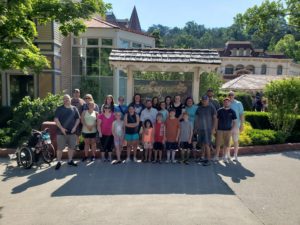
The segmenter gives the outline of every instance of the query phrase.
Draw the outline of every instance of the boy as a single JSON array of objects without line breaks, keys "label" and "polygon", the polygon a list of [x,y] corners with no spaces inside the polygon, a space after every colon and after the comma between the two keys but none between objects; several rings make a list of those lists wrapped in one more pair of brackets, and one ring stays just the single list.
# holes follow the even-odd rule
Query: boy
[{"label": "boy", "polygon": [[[189,120],[189,116],[187,112],[185,112],[181,115],[183,115],[183,120],[184,121],[180,122],[180,133],[179,140],[181,152],[181,156],[182,160],[181,162],[186,164],[186,165],[190,164],[188,163],[190,152],[190,151],[192,148],[192,143],[193,129],[192,125]],[[187,152],[187,155],[185,159],[185,156],[185,152]]]},{"label": "boy", "polygon": [[[169,117],[166,121],[166,130],[165,135],[167,155],[167,159],[166,163],[169,163],[170,161],[170,155],[172,158],[172,163],[176,163],[175,158],[175,152],[178,148],[178,143],[180,131],[180,127],[179,120],[175,117],[176,113],[174,108],[171,108],[169,113]],[[171,155],[172,152],[172,157]]]},{"label": "boy", "polygon": [[[163,122],[163,115],[160,113],[158,113],[156,117],[156,122],[154,126],[154,147],[153,145],[154,151],[154,159],[153,163],[154,163],[158,162],[160,165],[162,158],[162,152],[164,148],[165,130],[165,125]],[[157,152],[159,154],[159,158],[157,161]]]}]

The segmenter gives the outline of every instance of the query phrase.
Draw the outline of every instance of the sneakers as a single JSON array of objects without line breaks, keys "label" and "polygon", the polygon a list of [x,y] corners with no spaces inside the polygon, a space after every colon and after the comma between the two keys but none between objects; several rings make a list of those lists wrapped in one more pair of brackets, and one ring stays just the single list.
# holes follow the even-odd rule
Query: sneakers
[{"label": "sneakers", "polygon": [[166,160],[165,163],[167,163],[167,164],[171,162],[168,160]]},{"label": "sneakers", "polygon": [[76,167],[79,166],[72,160],[68,162],[68,165]]},{"label": "sneakers", "polygon": [[178,162],[176,160],[172,160],[172,163],[175,164]]},{"label": "sneakers", "polygon": [[236,157],[235,155],[233,161],[238,162],[239,162],[237,155]]},{"label": "sneakers", "polygon": [[57,162],[55,169],[56,170],[58,170],[61,166],[61,162]]},{"label": "sneakers", "polygon": [[227,157],[224,157],[223,160],[224,163],[229,163],[229,161]]},{"label": "sneakers", "polygon": [[210,166],[211,164],[209,160],[208,160],[201,165],[205,166]]},{"label": "sneakers", "polygon": [[134,157],[134,162],[138,162],[138,161],[136,157]]},{"label": "sneakers", "polygon": [[95,159],[95,156],[92,156],[91,159],[91,161],[95,161],[96,157]]},{"label": "sneakers", "polygon": [[215,156],[213,159],[214,162],[217,162],[221,159],[219,157]]},{"label": "sneakers", "polygon": [[131,162],[130,158],[127,158],[125,161],[125,163],[130,163]]},{"label": "sneakers", "polygon": [[82,159],[82,163],[83,162],[87,160],[87,157],[83,157]]}]

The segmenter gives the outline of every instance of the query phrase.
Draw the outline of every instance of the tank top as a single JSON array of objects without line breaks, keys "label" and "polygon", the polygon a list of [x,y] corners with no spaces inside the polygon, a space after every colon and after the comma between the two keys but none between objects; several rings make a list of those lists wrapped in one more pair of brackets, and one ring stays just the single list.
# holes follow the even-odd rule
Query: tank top
[{"label": "tank top", "polygon": [[153,130],[154,132],[153,128],[144,128],[143,135],[143,142],[150,143],[154,141],[153,136]]},{"label": "tank top", "polygon": [[[139,126],[135,126],[137,127],[125,127],[125,133],[128,134],[134,134],[138,133],[138,130]],[[132,115],[129,114],[129,113],[125,116],[127,116],[127,122],[128,124],[132,123],[136,123],[137,121],[137,117],[135,113]]]},{"label": "tank top", "polygon": [[124,135],[123,126],[124,126],[124,122],[122,121],[116,121],[116,119],[113,123],[113,128],[116,135],[116,136],[121,137]]},{"label": "tank top", "polygon": [[88,112],[90,111],[86,111],[84,114],[84,120],[86,124],[86,125],[91,126],[93,126],[93,129],[91,131],[85,126],[83,126],[82,131],[84,133],[96,133],[97,129],[96,131],[96,126],[97,116],[95,111],[94,111],[91,113]]},{"label": "tank top", "polygon": [[165,127],[164,123],[156,123],[155,126],[154,140],[155,142],[159,142],[162,143],[164,138],[164,131]]}]

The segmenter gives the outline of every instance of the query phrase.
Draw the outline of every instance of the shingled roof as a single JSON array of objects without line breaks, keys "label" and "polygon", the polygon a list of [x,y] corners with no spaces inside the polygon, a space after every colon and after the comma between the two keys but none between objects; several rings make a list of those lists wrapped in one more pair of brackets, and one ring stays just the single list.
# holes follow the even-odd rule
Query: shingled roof
[{"label": "shingled roof", "polygon": [[157,63],[186,63],[199,64],[197,63],[206,64],[221,64],[221,60],[217,51],[216,50],[202,49],[113,49],[110,54],[109,61],[130,62],[134,62]]}]

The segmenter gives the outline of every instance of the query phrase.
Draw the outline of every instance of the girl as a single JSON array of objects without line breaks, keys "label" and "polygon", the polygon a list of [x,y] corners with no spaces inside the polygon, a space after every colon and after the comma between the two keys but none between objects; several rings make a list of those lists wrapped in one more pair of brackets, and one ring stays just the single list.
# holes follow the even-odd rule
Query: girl
[{"label": "girl", "polygon": [[[112,132],[112,125],[114,121],[114,114],[113,114],[110,106],[106,104],[103,108],[104,112],[99,115],[98,116],[98,124],[97,122],[98,128],[99,136],[101,139],[101,143],[102,147],[101,152],[101,157],[102,161],[108,161],[110,162],[112,158],[112,154],[113,142],[114,142]],[[106,151],[108,154],[108,159],[105,159],[105,155]]]},{"label": "girl", "polygon": [[159,107],[160,108],[159,113],[163,114],[162,115],[162,122],[165,122],[168,117],[168,113],[169,114],[167,109],[166,108],[166,103],[164,102],[160,102]]},{"label": "girl", "polygon": [[159,106],[159,104],[158,97],[153,97],[152,100],[152,107],[158,110]]},{"label": "girl", "polygon": [[152,123],[148,118],[147,120],[145,120],[143,127],[142,137],[145,153],[145,162],[151,162],[152,157],[152,153],[154,138],[154,129]]},{"label": "girl", "polygon": [[[153,163],[157,163],[155,162],[161,163],[162,159],[162,152],[164,148],[165,136],[165,125],[163,122],[163,115],[160,113],[158,113],[156,118],[156,122],[154,126],[154,143],[153,147],[154,149],[154,159]],[[159,153],[159,158],[157,161],[157,153]]]},{"label": "girl", "polygon": [[168,110],[169,111],[172,106],[172,100],[171,96],[166,96],[165,98],[166,110]]},{"label": "girl", "polygon": [[95,159],[96,149],[96,143],[97,123],[97,118],[98,114],[95,110],[95,103],[92,101],[87,104],[88,106],[88,110],[83,111],[81,117],[81,121],[83,126],[82,129],[82,135],[84,138],[84,151],[85,155],[81,161],[85,161],[88,157],[88,153],[91,146],[92,155],[91,160],[92,161],[96,160]]},{"label": "girl", "polygon": [[112,133],[114,137],[114,143],[116,152],[117,160],[112,163],[115,164],[121,163],[121,152],[123,147],[123,143],[125,131],[124,122],[121,120],[122,116],[121,112],[116,112],[115,115],[115,121],[113,122],[112,129]]},{"label": "girl", "polygon": [[175,109],[175,117],[181,119],[183,111],[184,111],[184,106],[181,102],[181,97],[179,95],[175,95],[177,96],[174,96],[174,102],[173,102],[171,107]]},{"label": "girl", "polygon": [[138,114],[138,116],[140,116],[142,111],[145,107],[141,100],[141,95],[139,94],[135,94],[133,98],[133,100],[131,104],[130,102],[130,106],[133,106],[136,114]]},{"label": "girl", "polygon": [[108,105],[111,109],[112,112],[114,112],[114,99],[112,95],[107,95],[105,99],[104,103],[101,107],[101,111],[103,114],[104,110],[103,109],[105,105]]},{"label": "girl", "polygon": [[127,157],[126,162],[130,162],[130,155],[131,149],[133,149],[134,155],[134,161],[137,162],[136,153],[137,155],[137,148],[139,140],[139,129],[140,119],[138,115],[135,111],[134,107],[131,104],[128,109],[128,113],[126,114],[124,118],[125,132],[125,139],[127,142]]}]

